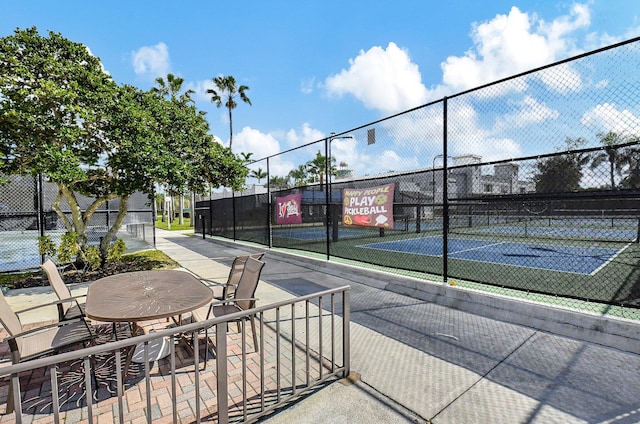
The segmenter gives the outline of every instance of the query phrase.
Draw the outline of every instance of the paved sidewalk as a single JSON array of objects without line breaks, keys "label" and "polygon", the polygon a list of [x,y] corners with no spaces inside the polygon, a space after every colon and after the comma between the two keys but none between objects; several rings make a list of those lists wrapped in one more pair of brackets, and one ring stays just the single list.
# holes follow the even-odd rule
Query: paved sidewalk
[{"label": "paved sidewalk", "polygon": [[[264,421],[271,424],[288,423],[326,423],[431,422],[436,424],[455,423],[635,423],[640,421],[640,355],[555,335],[530,328],[495,320],[384,290],[388,276],[383,273],[365,275],[357,269],[268,250],[257,296],[262,304],[345,285],[351,285],[351,360],[352,377],[331,385]],[[224,280],[234,256],[263,250],[249,246],[158,230],[156,245],[186,269],[202,277]],[[8,294],[11,305],[39,302],[52,293],[44,293]],[[73,292],[85,290],[79,286]]]},{"label": "paved sidewalk", "polygon": [[[269,250],[264,259],[266,264],[257,296],[264,302],[279,300],[286,296],[299,295],[345,285],[351,285],[351,369],[362,377],[354,384],[334,384],[266,421],[272,424],[293,422],[310,423],[430,422],[438,424],[451,423],[581,423],[604,422],[627,423],[640,422],[640,356],[618,350],[559,336],[445,307],[383,290],[387,276],[383,272],[376,278],[362,276],[357,268],[342,267],[339,272],[325,272],[341,266]],[[229,265],[235,255],[261,250],[243,245],[158,231],[157,246],[191,271],[199,261],[192,254]],[[181,259],[177,245],[189,252]]]}]

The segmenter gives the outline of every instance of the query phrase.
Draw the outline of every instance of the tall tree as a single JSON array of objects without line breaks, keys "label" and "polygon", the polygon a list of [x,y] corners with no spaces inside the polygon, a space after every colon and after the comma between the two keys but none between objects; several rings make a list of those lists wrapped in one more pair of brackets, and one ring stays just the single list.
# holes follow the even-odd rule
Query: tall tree
[{"label": "tall tree", "polygon": [[278,190],[285,189],[289,187],[289,181],[290,177],[288,176],[274,176],[269,179],[270,188],[273,190]]},{"label": "tall tree", "polygon": [[[192,102],[191,94],[196,93],[192,90],[188,90],[183,93],[182,88],[185,80],[170,73],[166,75],[166,81],[162,76],[155,79],[157,87],[153,87],[151,91],[159,94],[175,102],[186,105]],[[171,186],[166,188],[170,195],[177,194],[179,198],[179,204],[178,208],[179,212],[179,223],[180,225],[184,224],[184,192],[175,193]],[[168,224],[171,225],[171,213],[167,213]],[[163,206],[163,222],[165,213]],[[173,197],[171,197],[172,201],[173,206]]]},{"label": "tall tree", "polygon": [[583,173],[583,167],[589,162],[589,156],[582,152],[575,150],[586,144],[585,140],[580,138],[576,139],[567,138],[565,142],[567,148],[565,152],[539,161],[536,164],[537,171],[533,177],[536,187],[537,193],[552,193],[576,191],[580,190],[580,183]]},{"label": "tall tree", "polygon": [[163,96],[170,98],[168,99],[178,100],[184,103],[187,103],[192,101],[191,95],[196,92],[190,89],[181,94],[184,78],[176,77],[173,73],[168,73],[165,81],[163,77],[156,78],[157,87],[153,87],[151,90],[159,93]]},{"label": "tall tree", "polygon": [[[118,87],[102,69],[99,59],[91,55],[84,45],[67,40],[59,34],[49,33],[48,37],[41,36],[35,28],[16,31],[14,36],[0,38],[0,138],[2,149],[0,171],[7,174],[43,174],[59,188],[53,207],[69,232],[78,233],[81,248],[87,248],[87,230],[94,213],[108,200],[120,198],[120,211],[99,247],[103,256],[127,213],[127,199],[137,191],[152,193],[154,182],[179,187],[187,186],[202,191],[207,184],[242,187],[248,171],[243,162],[228,149],[214,142],[203,114],[193,106],[165,99],[157,93],[143,92],[131,86]],[[82,210],[77,194],[93,198],[92,202]],[[62,201],[66,202],[70,212],[69,216],[63,211]]]},{"label": "tall tree", "polygon": [[[323,155],[318,151],[315,158],[306,164],[308,171],[314,177],[313,181],[315,181],[315,177],[318,177],[321,187],[322,187],[327,170],[327,157]],[[329,171],[332,176],[335,176],[337,173],[337,168],[335,165],[336,161],[335,157],[331,157],[331,163],[329,167]]]},{"label": "tall tree", "polygon": [[625,148],[623,153],[622,153],[626,174],[621,180],[620,187],[624,189],[640,189],[640,150],[637,145],[635,146],[630,146]]},{"label": "tall tree", "polygon": [[613,191],[616,187],[615,180],[615,174],[620,174],[624,166],[627,162],[627,159],[624,154],[625,150],[621,149],[618,145],[626,142],[625,137],[614,132],[610,131],[606,133],[598,133],[597,136],[605,149],[595,154],[591,160],[591,169],[595,169],[602,165],[603,163],[608,162],[609,167],[610,187]]},{"label": "tall tree", "polygon": [[262,179],[267,177],[268,175],[266,171],[262,170],[262,168],[258,168],[257,170],[253,170],[250,172],[250,176],[257,179],[259,184]]},{"label": "tall tree", "polygon": [[251,101],[246,94],[250,87],[243,85],[237,86],[234,76],[220,76],[214,78],[213,81],[217,89],[217,91],[213,89],[207,89],[206,93],[211,95],[211,101],[215,103],[219,107],[224,106],[228,109],[229,127],[230,128],[229,149],[232,149],[233,126],[232,115],[232,110],[237,107],[237,103],[235,99],[239,96],[242,101],[250,105],[251,105]]},{"label": "tall tree", "polygon": [[296,186],[304,185],[307,181],[308,176],[307,165],[299,165],[298,167],[292,170],[288,173],[288,177],[293,178],[295,187]]},{"label": "tall tree", "polygon": [[109,144],[101,132],[102,124],[108,115],[105,111],[115,100],[117,86],[108,74],[104,72],[98,58],[92,55],[84,45],[67,40],[61,34],[49,32],[47,37],[39,35],[36,27],[24,30],[16,29],[14,35],[0,38],[0,137],[3,155],[0,170],[8,174],[45,174],[49,180],[57,184],[59,189],[55,209],[62,198],[66,199],[71,212],[71,220],[57,208],[56,211],[69,230],[74,229],[80,236],[80,243],[87,243],[86,223],[97,209],[106,201],[117,197],[112,194],[101,196],[90,204],[83,213],[73,191],[80,189],[79,184],[94,181],[93,188],[100,189],[99,174],[96,168]]}]

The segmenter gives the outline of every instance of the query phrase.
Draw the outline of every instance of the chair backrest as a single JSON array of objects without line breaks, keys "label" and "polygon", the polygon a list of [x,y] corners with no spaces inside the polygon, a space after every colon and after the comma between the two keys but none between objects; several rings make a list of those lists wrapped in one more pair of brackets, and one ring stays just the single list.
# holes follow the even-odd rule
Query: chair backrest
[{"label": "chair backrest", "polygon": [[0,321],[7,332],[11,336],[21,333],[23,330],[22,325],[17,314],[14,312],[8,303],[1,290],[0,291]]},{"label": "chair backrest", "polygon": [[229,272],[227,283],[227,285],[234,284],[232,285],[237,285],[239,281],[243,271],[246,262],[249,257],[259,260],[261,260],[264,255],[264,252],[259,253],[248,255],[244,255],[235,257]]},{"label": "chair backrest", "polygon": [[[51,259],[47,259],[41,266],[47,275],[49,282],[57,296],[60,300],[64,299],[68,299],[72,297],[70,290],[64,282],[55,264]],[[67,302],[62,304],[63,312],[66,313],[69,308],[73,305],[72,302]]]},{"label": "chair backrest", "polygon": [[[250,257],[246,261],[244,268],[236,289],[234,297],[238,299],[246,299],[254,297],[260,277],[260,275],[265,263],[259,260]],[[235,303],[235,304],[242,309],[250,309],[255,303],[255,301],[245,301],[241,300]]]}]

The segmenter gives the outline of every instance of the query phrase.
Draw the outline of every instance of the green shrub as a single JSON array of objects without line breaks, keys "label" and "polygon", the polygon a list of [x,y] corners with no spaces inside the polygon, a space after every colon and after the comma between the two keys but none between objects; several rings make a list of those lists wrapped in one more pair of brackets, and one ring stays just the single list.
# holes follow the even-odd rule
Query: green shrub
[{"label": "green shrub", "polygon": [[121,239],[116,239],[115,243],[110,246],[107,253],[107,262],[117,262],[121,261],[122,257],[126,252],[126,243]]}]

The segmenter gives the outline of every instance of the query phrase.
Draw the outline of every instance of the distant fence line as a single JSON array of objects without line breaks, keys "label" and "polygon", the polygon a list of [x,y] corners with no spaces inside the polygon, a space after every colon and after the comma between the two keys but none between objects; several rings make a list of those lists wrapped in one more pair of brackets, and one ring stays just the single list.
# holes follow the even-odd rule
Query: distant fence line
[{"label": "distant fence line", "polygon": [[[514,291],[551,296],[566,304],[576,300],[623,308],[640,308],[640,249],[637,242],[640,231],[640,83],[640,39],[634,39],[442,99],[378,121],[351,129],[254,162],[268,173],[265,193],[206,200],[195,203],[195,232],[274,247],[296,249],[421,274],[447,282],[454,280],[474,283],[501,292]],[[343,189],[370,188],[394,182],[393,228],[351,225],[351,218],[343,215]],[[279,198],[300,193],[301,224],[278,224],[274,208]],[[298,175],[305,170],[314,182],[306,182]]]}]

